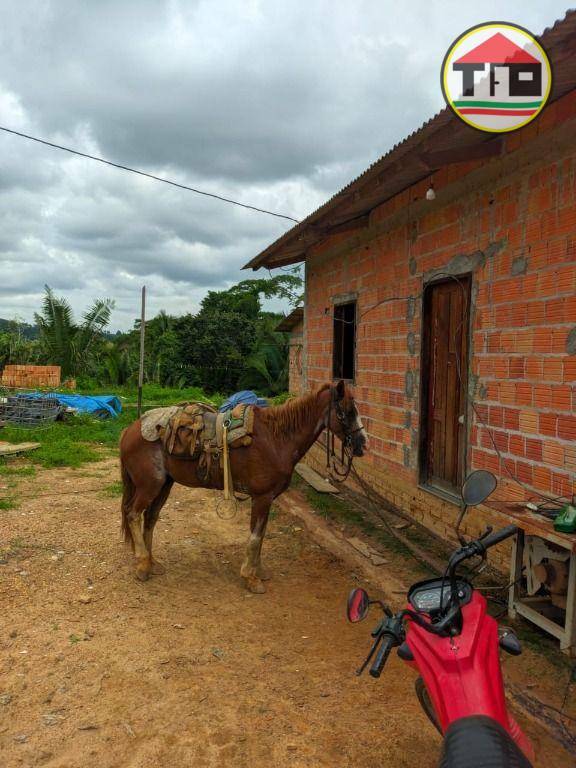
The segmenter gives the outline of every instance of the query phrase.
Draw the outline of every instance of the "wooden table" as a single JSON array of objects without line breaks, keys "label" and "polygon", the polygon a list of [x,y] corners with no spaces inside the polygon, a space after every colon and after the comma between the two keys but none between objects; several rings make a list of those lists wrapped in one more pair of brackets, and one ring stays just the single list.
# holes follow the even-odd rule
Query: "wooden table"
[{"label": "wooden table", "polygon": [[[510,518],[510,522],[518,526],[520,530],[513,543],[511,563],[511,575],[509,591],[508,613],[511,618],[520,615],[560,640],[560,649],[572,656],[576,656],[576,534],[569,534],[556,531],[551,520],[517,505],[510,505],[503,508],[499,506],[499,511]],[[522,576],[525,543],[527,536],[540,538],[561,548],[569,553],[569,573],[564,627],[543,615],[532,606],[539,600],[520,596],[519,583]]]}]

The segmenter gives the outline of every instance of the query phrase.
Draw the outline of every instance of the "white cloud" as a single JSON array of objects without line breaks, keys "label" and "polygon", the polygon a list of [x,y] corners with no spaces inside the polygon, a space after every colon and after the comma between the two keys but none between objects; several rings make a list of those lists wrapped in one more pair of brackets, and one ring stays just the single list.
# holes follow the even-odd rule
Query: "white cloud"
[{"label": "white cloud", "polygon": [[[467,26],[494,18],[512,20],[538,32],[565,13],[561,2],[415,2],[410,3],[326,0],[280,2],[216,0],[101,0],[97,3],[0,0],[3,22],[0,32],[0,124],[27,132],[228,197],[302,218],[443,106],[437,74],[447,45]],[[78,313],[97,295],[115,298],[114,327],[128,327],[138,313],[140,284],[147,282],[151,311],[192,312],[207,291],[250,276],[239,268],[290,226],[288,222],[237,208],[0,133],[0,317],[33,317],[45,282],[68,296]]]}]

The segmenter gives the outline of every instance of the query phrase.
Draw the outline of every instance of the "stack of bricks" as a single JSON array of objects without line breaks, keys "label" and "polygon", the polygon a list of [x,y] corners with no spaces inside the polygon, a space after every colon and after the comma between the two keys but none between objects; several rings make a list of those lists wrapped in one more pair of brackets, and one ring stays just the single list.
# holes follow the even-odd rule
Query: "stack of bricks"
[{"label": "stack of bricks", "polygon": [[[306,324],[304,336],[304,387],[310,390],[332,378],[333,304],[353,297],[357,303],[355,396],[370,437],[370,452],[355,465],[379,492],[442,537],[449,535],[458,509],[421,488],[419,463],[422,302],[423,288],[437,273],[472,274],[469,398],[466,470],[487,469],[499,476],[495,499],[517,501],[539,495],[570,497],[576,490],[576,151],[573,138],[576,133],[576,95],[574,90],[547,108],[540,119],[504,138],[505,148],[499,158],[452,163],[434,173],[435,202],[425,200],[428,178],[372,210],[369,228],[356,234],[338,233],[311,247],[306,258]],[[489,521],[490,509],[469,517],[471,529]],[[491,431],[500,453],[495,450],[487,429]],[[503,522],[496,513],[491,524]]]},{"label": "stack of bricks", "polygon": [[1,375],[0,384],[6,387],[32,389],[37,387],[56,388],[60,386],[61,380],[61,370],[60,366],[9,365],[5,365]]}]

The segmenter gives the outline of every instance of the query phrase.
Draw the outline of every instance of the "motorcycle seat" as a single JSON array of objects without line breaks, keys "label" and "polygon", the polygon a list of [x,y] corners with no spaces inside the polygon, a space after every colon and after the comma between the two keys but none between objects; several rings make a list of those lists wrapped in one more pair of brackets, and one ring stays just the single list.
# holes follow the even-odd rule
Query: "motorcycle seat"
[{"label": "motorcycle seat", "polygon": [[506,730],[496,721],[488,716],[478,715],[459,719],[451,724],[445,732],[443,748],[438,768],[532,768],[531,763],[520,749]]}]

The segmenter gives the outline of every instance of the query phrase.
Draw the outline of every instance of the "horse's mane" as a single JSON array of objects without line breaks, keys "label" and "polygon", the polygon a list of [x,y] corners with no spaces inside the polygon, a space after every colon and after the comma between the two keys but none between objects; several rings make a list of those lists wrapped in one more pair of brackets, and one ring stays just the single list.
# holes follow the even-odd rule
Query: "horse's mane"
[{"label": "horse's mane", "polygon": [[270,407],[260,410],[259,414],[262,420],[270,429],[276,438],[281,438],[296,433],[309,423],[316,414],[317,404],[319,394],[331,385],[326,384],[316,391],[290,400],[281,405]]}]

